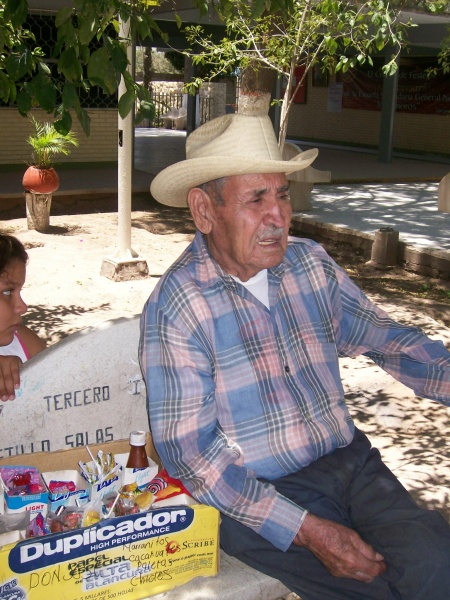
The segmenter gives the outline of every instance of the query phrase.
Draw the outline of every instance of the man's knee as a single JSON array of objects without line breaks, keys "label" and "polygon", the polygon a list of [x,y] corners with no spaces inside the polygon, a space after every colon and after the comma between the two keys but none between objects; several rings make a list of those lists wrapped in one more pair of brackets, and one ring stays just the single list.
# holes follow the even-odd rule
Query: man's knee
[{"label": "man's knee", "polygon": [[400,598],[419,600],[448,600],[450,596],[450,527],[440,514],[433,511],[425,511],[421,517],[413,522],[399,522],[392,532],[391,544],[385,557],[388,564],[388,570],[384,576],[400,594]]}]

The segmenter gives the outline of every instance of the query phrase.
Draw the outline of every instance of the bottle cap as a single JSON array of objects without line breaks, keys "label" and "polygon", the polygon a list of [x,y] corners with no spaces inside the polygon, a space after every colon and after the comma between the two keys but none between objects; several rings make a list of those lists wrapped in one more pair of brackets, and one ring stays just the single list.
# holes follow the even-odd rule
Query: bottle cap
[{"label": "bottle cap", "polygon": [[137,446],[144,446],[146,443],[147,432],[145,431],[132,431],[130,434],[130,445]]}]

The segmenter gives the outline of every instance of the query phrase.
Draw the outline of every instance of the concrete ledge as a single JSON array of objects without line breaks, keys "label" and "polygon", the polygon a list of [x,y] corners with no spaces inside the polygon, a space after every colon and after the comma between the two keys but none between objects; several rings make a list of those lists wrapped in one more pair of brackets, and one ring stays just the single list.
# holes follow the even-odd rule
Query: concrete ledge
[{"label": "concrete ledge", "polygon": [[[301,235],[326,240],[334,240],[349,244],[362,253],[365,258],[370,259],[374,235],[337,225],[321,222],[304,215],[293,215],[291,223],[293,235]],[[399,241],[398,256],[398,265],[409,271],[422,275],[445,280],[450,280],[450,252],[443,250],[437,250],[415,246]]]},{"label": "concrete ledge", "polygon": [[150,600],[273,600],[277,600],[290,594],[290,590],[277,580],[267,576],[247,566],[235,558],[228,556],[221,549],[220,554],[220,573],[215,577],[197,578],[177,588],[152,596]]},{"label": "concrete ledge", "polygon": [[[148,420],[145,384],[139,367],[138,350],[140,333],[139,316],[106,322],[73,334],[43,351],[25,363],[21,373],[21,387],[17,392],[16,401],[3,403],[0,424],[0,457],[17,459],[17,455],[28,454],[26,460],[32,462],[31,452],[59,450],[71,447],[128,439],[130,430],[147,429]],[[291,592],[277,580],[262,574],[239,561],[220,552],[220,573],[214,577],[197,578],[182,586],[152,597],[156,600],[275,600]],[[152,447],[149,455],[157,461],[157,454]]]}]

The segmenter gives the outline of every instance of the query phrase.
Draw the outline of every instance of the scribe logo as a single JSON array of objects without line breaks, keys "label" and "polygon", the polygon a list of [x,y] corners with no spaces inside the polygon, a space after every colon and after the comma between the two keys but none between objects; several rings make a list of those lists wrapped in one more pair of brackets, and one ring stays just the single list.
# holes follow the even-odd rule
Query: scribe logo
[{"label": "scribe logo", "polygon": [[167,554],[173,554],[179,551],[180,549],[180,545],[175,541],[169,541],[166,546],[165,550]]},{"label": "scribe logo", "polygon": [[149,538],[164,535],[173,535],[188,528],[192,524],[194,517],[194,509],[187,507],[182,508],[164,509],[131,515],[125,517],[105,520],[92,527],[45,536],[41,539],[36,538],[19,543],[11,551],[9,555],[9,568],[15,573],[24,573],[69,560],[72,561],[100,550],[104,551]]}]

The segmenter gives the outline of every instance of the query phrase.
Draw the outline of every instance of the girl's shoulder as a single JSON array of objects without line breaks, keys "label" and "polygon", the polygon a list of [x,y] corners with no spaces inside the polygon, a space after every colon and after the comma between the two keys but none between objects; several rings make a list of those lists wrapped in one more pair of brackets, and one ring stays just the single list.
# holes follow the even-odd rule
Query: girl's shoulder
[{"label": "girl's shoulder", "polygon": [[19,338],[26,350],[30,358],[34,356],[46,348],[46,344],[44,340],[39,337],[36,333],[24,325],[20,325],[17,329],[17,334]]}]

